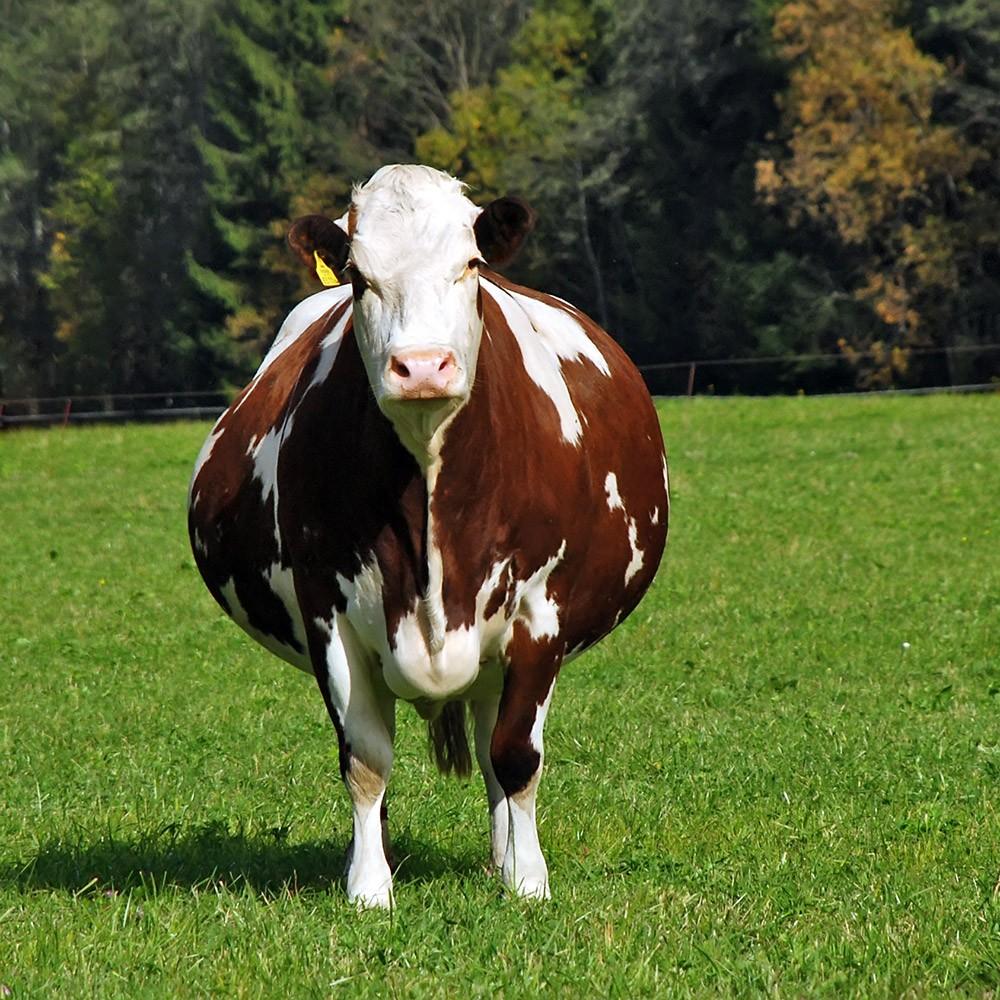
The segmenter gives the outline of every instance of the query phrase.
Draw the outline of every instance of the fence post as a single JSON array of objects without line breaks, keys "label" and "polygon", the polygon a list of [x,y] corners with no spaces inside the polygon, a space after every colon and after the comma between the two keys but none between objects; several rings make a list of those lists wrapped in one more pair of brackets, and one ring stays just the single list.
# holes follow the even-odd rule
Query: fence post
[{"label": "fence post", "polygon": [[72,407],[72,398],[67,398],[64,409],[63,414],[62,427],[66,428],[69,424],[69,420]]},{"label": "fence post", "polygon": [[692,397],[695,378],[696,366],[696,362],[690,362],[687,389],[687,396]]}]

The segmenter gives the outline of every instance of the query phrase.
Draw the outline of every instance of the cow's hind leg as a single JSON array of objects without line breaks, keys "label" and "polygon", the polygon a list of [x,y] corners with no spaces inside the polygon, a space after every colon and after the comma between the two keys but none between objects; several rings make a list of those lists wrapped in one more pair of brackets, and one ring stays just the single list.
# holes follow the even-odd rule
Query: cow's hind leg
[{"label": "cow's hind leg", "polygon": [[504,883],[519,895],[528,898],[550,898],[547,866],[540,848],[536,827],[535,802],[544,760],[543,728],[554,685],[555,669],[528,673],[519,677],[519,671],[512,667],[508,672],[490,747],[490,755],[494,773],[503,791],[507,815],[507,840],[501,868]]},{"label": "cow's hind leg", "polygon": [[317,662],[316,674],[339,738],[341,773],[353,805],[353,836],[347,862],[346,887],[348,898],[362,906],[387,907],[392,906],[392,886],[384,799],[393,759],[394,699],[385,687],[375,664],[360,649],[350,625],[344,618],[335,617],[330,629],[324,636]]},{"label": "cow's hind leg", "polygon": [[475,746],[477,760],[485,782],[491,823],[491,865],[498,871],[502,870],[507,847],[508,831],[508,811],[505,793],[495,773],[491,757],[491,743],[498,716],[500,696],[499,692],[474,699],[471,705],[475,728]]}]

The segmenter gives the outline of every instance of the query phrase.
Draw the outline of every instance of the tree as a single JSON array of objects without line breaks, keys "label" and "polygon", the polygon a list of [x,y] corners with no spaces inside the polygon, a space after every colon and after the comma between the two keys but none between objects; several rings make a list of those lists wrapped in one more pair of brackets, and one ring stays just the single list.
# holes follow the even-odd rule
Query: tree
[{"label": "tree", "polygon": [[62,351],[54,335],[55,322],[39,274],[47,266],[53,229],[45,211],[53,185],[62,174],[61,154],[80,126],[80,106],[91,98],[95,65],[100,63],[106,47],[108,15],[102,0],[84,0],[67,8],[50,0],[8,0],[5,6],[5,30],[0,36],[0,392],[8,395],[53,393],[60,388],[57,355]]},{"label": "tree", "polygon": [[894,23],[895,5],[889,0],[794,0],[776,9],[773,34],[781,54],[792,66],[788,91],[780,98],[788,152],[780,158],[762,158],[757,165],[756,189],[767,204],[783,206],[793,227],[808,219],[830,226],[842,243],[857,255],[859,276],[852,294],[871,305],[884,326],[877,336],[844,337],[843,350],[860,361],[862,351],[877,352],[876,364],[866,366],[865,381],[883,385],[907,367],[907,348],[941,336],[943,331],[922,328],[922,312],[936,293],[954,294],[959,284],[958,256],[964,234],[958,212],[978,152],[952,127],[933,122],[933,99],[946,74],[944,66],[918,51],[910,32]]},{"label": "tree", "polygon": [[[207,113],[198,144],[207,174],[205,189],[209,201],[211,224],[203,242],[188,255],[188,271],[205,299],[209,323],[225,328],[235,372],[244,375],[253,370],[274,334],[278,319],[301,282],[286,262],[283,239],[294,204],[349,189],[338,158],[347,129],[341,128],[324,71],[328,64],[330,36],[343,11],[340,3],[305,0],[289,7],[258,0],[222,0],[210,21],[212,68],[207,87]],[[324,160],[325,184],[317,176],[317,160]],[[327,138],[340,132],[340,141]]]},{"label": "tree", "polygon": [[[965,232],[957,262],[961,293],[945,297],[937,306],[956,343],[966,345],[1000,342],[1000,9],[988,0],[927,0],[913,3],[907,14],[919,47],[950,68],[935,97],[935,120],[954,127],[967,142],[983,152],[966,178],[961,217]],[[950,357],[953,381],[984,381],[995,373],[995,364],[989,365],[987,357],[970,353]]]},{"label": "tree", "polygon": [[40,279],[48,291],[57,337],[64,347],[59,364],[64,387],[76,391],[98,391],[112,385],[121,390],[140,391],[193,386],[214,358],[214,345],[199,338],[193,291],[185,266],[185,252],[203,214],[202,171],[195,145],[195,125],[202,112],[199,82],[203,75],[198,3],[161,0],[138,0],[117,12],[106,36],[121,38],[120,49],[107,48],[91,65],[88,88],[78,95],[76,131],[61,158],[62,177],[53,185],[45,215],[52,232],[48,265]]}]

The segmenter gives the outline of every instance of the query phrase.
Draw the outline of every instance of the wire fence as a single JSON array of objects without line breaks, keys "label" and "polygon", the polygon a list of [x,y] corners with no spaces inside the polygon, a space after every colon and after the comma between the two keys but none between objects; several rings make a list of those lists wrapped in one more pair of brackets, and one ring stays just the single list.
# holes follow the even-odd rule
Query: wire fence
[{"label": "wire fence", "polygon": [[[876,389],[858,390],[858,366],[843,353],[811,353],[795,355],[693,360],[638,365],[652,394],[666,396],[711,394],[720,395],[774,395],[793,394],[822,395],[880,391]],[[896,386],[881,391],[910,392],[992,390],[1000,381],[1000,344],[971,344],[940,348],[912,348],[907,353],[907,370]],[[877,361],[885,355],[872,351],[857,353],[854,357]]]},{"label": "wire fence", "polygon": [[[734,395],[840,395],[857,393],[857,367],[842,354],[815,353],[802,355],[693,360],[643,364],[638,366],[653,396]],[[220,390],[182,391],[153,393],[112,393],[0,399],[0,430],[26,426],[61,426],[102,422],[146,422],[185,419],[215,419],[232,401],[234,393]],[[980,392],[1000,390],[1000,344],[910,349],[905,380],[901,385],[885,390],[866,390],[866,395],[876,391],[909,394],[940,392]],[[877,358],[872,351],[859,357]]]}]

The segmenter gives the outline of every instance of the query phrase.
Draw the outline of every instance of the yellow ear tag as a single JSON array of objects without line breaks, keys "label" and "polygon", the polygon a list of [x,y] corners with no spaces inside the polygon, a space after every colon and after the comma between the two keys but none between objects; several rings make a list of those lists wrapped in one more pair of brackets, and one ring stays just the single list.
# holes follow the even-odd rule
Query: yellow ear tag
[{"label": "yellow ear tag", "polygon": [[316,271],[317,275],[324,286],[329,287],[339,286],[341,283],[334,272],[319,255],[318,251],[314,251],[314,258]]}]

